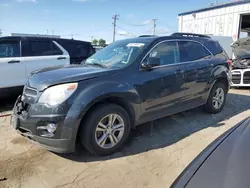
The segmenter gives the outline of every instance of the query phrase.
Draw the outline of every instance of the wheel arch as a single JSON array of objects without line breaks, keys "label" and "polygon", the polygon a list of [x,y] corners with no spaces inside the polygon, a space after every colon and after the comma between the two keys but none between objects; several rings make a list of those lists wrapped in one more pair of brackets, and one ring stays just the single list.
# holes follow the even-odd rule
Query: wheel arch
[{"label": "wheel arch", "polygon": [[210,94],[212,90],[215,85],[215,84],[219,83],[219,82],[224,84],[227,90],[228,93],[230,86],[228,78],[224,75],[223,74],[215,78],[211,85],[211,86],[208,93],[206,97],[206,101],[207,101]]},{"label": "wheel arch", "polygon": [[129,115],[131,128],[133,128],[135,127],[136,115],[136,111],[130,101],[120,96],[103,96],[96,99],[94,100],[90,103],[88,105],[85,109],[85,110],[81,116],[81,119],[78,127],[76,133],[77,133],[76,142],[80,141],[79,140],[79,133],[81,132],[80,129],[83,128],[84,122],[91,113],[92,112],[94,111],[97,106],[105,104],[105,103],[114,104],[121,106],[128,114]]}]

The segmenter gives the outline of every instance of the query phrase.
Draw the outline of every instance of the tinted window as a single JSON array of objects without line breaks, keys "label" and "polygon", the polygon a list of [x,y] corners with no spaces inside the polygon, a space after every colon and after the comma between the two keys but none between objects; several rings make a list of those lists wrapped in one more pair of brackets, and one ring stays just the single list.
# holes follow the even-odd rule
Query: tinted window
[{"label": "tinted window", "polygon": [[64,53],[51,41],[28,41],[23,42],[23,56],[46,56],[57,55],[61,55]]},{"label": "tinted window", "polygon": [[223,50],[218,42],[212,41],[207,41],[206,44],[205,44],[208,49],[209,50],[210,50],[213,55],[217,55],[218,54],[223,53]]},{"label": "tinted window", "polygon": [[150,53],[148,57],[155,57],[160,59],[161,65],[166,65],[171,64],[178,63],[180,62],[178,52],[177,43],[175,42],[165,42],[156,46]]},{"label": "tinted window", "polygon": [[92,47],[89,43],[76,41],[75,41],[62,40],[57,42],[64,47],[67,51],[69,54],[71,58],[86,58],[93,54],[90,47]]},{"label": "tinted window", "polygon": [[20,42],[18,41],[3,41],[1,42],[0,43],[0,58],[13,57],[20,57]]},{"label": "tinted window", "polygon": [[181,41],[177,43],[179,44],[180,57],[180,62],[185,62],[199,60],[204,58],[211,55],[210,54],[201,44],[195,42],[187,41]]}]

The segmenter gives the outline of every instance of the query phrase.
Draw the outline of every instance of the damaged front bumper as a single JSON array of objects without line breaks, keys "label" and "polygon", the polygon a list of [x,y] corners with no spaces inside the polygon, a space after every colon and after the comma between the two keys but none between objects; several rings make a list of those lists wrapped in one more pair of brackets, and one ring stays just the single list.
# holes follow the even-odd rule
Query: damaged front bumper
[{"label": "damaged front bumper", "polygon": [[[36,105],[32,105],[31,107],[27,108],[27,104],[26,104],[21,100],[21,96],[19,96],[15,104],[13,109],[13,113],[11,119],[11,125],[18,133],[32,141],[38,143],[45,148],[52,151],[59,153],[67,153],[74,152],[75,148],[75,139],[72,133],[72,128],[65,123],[66,115],[64,114],[50,114],[42,113],[42,108],[37,107]],[[50,124],[56,124],[56,130],[52,134],[45,128]],[[36,114],[37,115],[32,115],[32,111],[36,111],[38,110],[40,111],[40,115]]]}]

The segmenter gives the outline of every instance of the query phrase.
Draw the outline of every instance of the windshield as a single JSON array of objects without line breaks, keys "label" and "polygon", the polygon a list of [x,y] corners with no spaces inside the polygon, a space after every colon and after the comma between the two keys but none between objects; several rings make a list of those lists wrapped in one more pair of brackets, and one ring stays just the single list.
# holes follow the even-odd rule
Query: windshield
[{"label": "windshield", "polygon": [[144,41],[142,42],[138,42],[138,40],[133,40],[129,39],[131,40],[124,40],[118,41],[113,43],[101,50],[96,53],[83,62],[82,64],[87,65],[98,65],[103,67],[112,68],[122,68],[127,66],[130,65],[145,47],[145,46],[149,43]]}]

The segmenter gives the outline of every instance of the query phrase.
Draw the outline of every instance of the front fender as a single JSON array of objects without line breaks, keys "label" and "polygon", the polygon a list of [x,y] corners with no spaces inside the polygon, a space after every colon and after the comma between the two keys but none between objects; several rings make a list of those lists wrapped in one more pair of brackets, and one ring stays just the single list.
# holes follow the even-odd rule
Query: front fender
[{"label": "front fender", "polygon": [[141,105],[140,107],[141,100],[137,92],[133,87],[126,83],[119,83],[115,81],[104,81],[98,82],[92,81],[84,82],[79,84],[78,91],[75,95],[75,98],[71,107],[67,115],[65,124],[74,127],[74,132],[72,136],[77,134],[78,129],[80,125],[81,121],[86,113],[97,103],[105,99],[111,98],[113,97],[120,98],[126,101],[131,109],[133,110],[135,120],[138,119],[141,112]]}]

